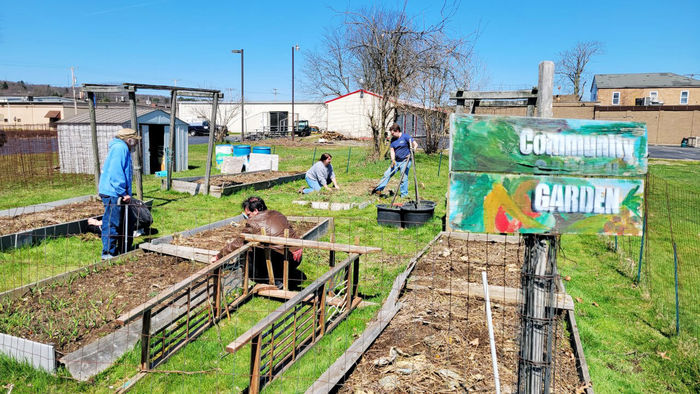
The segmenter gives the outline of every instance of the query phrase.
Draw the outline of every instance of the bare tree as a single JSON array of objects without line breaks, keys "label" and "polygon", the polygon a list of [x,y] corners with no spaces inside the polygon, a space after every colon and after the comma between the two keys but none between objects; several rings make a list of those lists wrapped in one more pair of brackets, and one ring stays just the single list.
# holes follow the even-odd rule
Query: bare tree
[{"label": "bare tree", "polygon": [[447,40],[445,32],[448,21],[454,12],[454,7],[443,6],[443,17],[432,25],[421,25],[407,13],[405,7],[399,10],[389,10],[377,7],[344,12],[344,23],[325,35],[323,56],[316,52],[307,64],[306,75],[313,86],[320,87],[322,95],[337,95],[350,91],[350,82],[378,94],[377,105],[371,106],[368,113],[369,125],[372,134],[374,157],[381,157],[387,151],[386,130],[395,118],[402,99],[409,99],[421,75],[440,75],[427,71],[436,64],[435,58],[452,53],[460,45],[455,45],[458,41]]},{"label": "bare tree", "polygon": [[351,60],[349,54],[346,50],[343,38],[339,30],[327,30],[322,39],[323,54],[317,50],[307,51],[305,56],[306,64],[304,71],[306,79],[309,83],[305,85],[305,90],[310,94],[322,98],[340,96],[350,92],[350,69]]},{"label": "bare tree", "polygon": [[412,113],[418,117],[425,133],[424,149],[427,154],[438,152],[441,142],[447,134],[448,127],[449,101],[449,93],[456,89],[470,89],[477,77],[477,60],[474,54],[474,44],[478,36],[477,30],[469,38],[451,39],[445,36],[436,35],[437,42],[429,45],[430,56],[426,56],[426,61],[411,81],[408,96],[408,103],[402,106],[402,111]]},{"label": "bare tree", "polygon": [[[217,115],[216,130],[214,130],[215,142],[219,143],[223,142],[228,132],[228,126],[240,111],[240,104],[235,103],[222,103],[217,106]],[[211,116],[212,106],[211,105],[197,105],[192,108],[193,113],[200,119],[206,119],[211,125]],[[208,99],[206,102],[211,103]]]},{"label": "bare tree", "polygon": [[583,81],[586,77],[586,67],[592,57],[603,52],[603,44],[598,41],[586,41],[582,42],[578,42],[573,48],[559,52],[559,59],[556,66],[556,73],[561,80],[572,85],[573,93],[581,100],[586,83],[587,82]]}]

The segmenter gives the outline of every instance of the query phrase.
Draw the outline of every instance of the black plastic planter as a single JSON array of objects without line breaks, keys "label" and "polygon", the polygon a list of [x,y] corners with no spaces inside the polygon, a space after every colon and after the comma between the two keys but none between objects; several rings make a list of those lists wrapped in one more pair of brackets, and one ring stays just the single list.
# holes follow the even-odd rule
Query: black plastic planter
[{"label": "black plastic planter", "polygon": [[387,204],[377,204],[377,223],[381,225],[391,226],[396,227],[402,227],[402,211],[401,207],[393,207]]},{"label": "black plastic planter", "polygon": [[419,202],[409,202],[402,205],[401,210],[403,227],[415,227],[424,225],[429,220],[433,217],[435,205],[434,201],[422,200]]}]

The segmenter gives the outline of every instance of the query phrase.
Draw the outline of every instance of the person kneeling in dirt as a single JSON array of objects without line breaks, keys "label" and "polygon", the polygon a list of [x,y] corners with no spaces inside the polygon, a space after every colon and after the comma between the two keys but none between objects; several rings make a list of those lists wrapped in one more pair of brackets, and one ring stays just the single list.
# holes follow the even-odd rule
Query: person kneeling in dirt
[{"label": "person kneeling in dirt", "polygon": [[298,191],[301,193],[306,194],[314,192],[324,188],[327,190],[331,190],[328,184],[332,183],[336,189],[340,188],[338,184],[331,164],[332,156],[328,153],[323,153],[320,158],[306,173],[305,179],[309,188],[303,188]]},{"label": "person kneeling in dirt", "polygon": [[[266,235],[276,237],[285,237],[285,230],[288,230],[288,238],[299,238],[284,214],[274,210],[268,210],[263,200],[259,197],[250,197],[241,204],[247,221],[241,233],[256,234],[261,234],[261,229],[265,230]],[[289,289],[297,289],[305,278],[304,273],[297,269],[302,259],[302,247],[289,247],[286,257],[283,245],[271,245],[271,260],[275,284],[280,290],[283,286],[283,274],[284,260],[288,260],[289,268]],[[259,283],[268,283],[268,275],[264,248],[257,248],[252,249],[253,261],[249,268],[250,279]],[[211,261],[215,261],[243,246],[245,241],[241,236],[228,242]]]}]

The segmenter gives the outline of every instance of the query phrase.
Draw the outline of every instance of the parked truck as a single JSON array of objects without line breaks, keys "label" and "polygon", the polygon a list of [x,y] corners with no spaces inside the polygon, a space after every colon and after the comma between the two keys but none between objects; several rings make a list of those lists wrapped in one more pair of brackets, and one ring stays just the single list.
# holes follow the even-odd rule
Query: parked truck
[{"label": "parked truck", "polygon": [[189,123],[188,128],[188,132],[190,136],[201,135],[208,135],[210,131],[209,122],[208,120],[203,120],[201,121],[197,121]]}]

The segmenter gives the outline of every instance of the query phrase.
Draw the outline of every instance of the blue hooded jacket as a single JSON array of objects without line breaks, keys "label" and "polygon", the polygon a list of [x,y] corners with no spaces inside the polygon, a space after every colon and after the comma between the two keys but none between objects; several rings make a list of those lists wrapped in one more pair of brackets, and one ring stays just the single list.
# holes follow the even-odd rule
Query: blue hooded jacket
[{"label": "blue hooded jacket", "polygon": [[118,138],[114,138],[109,144],[109,150],[101,175],[98,189],[100,194],[115,197],[119,197],[132,194],[132,166],[131,153],[126,142]]}]

